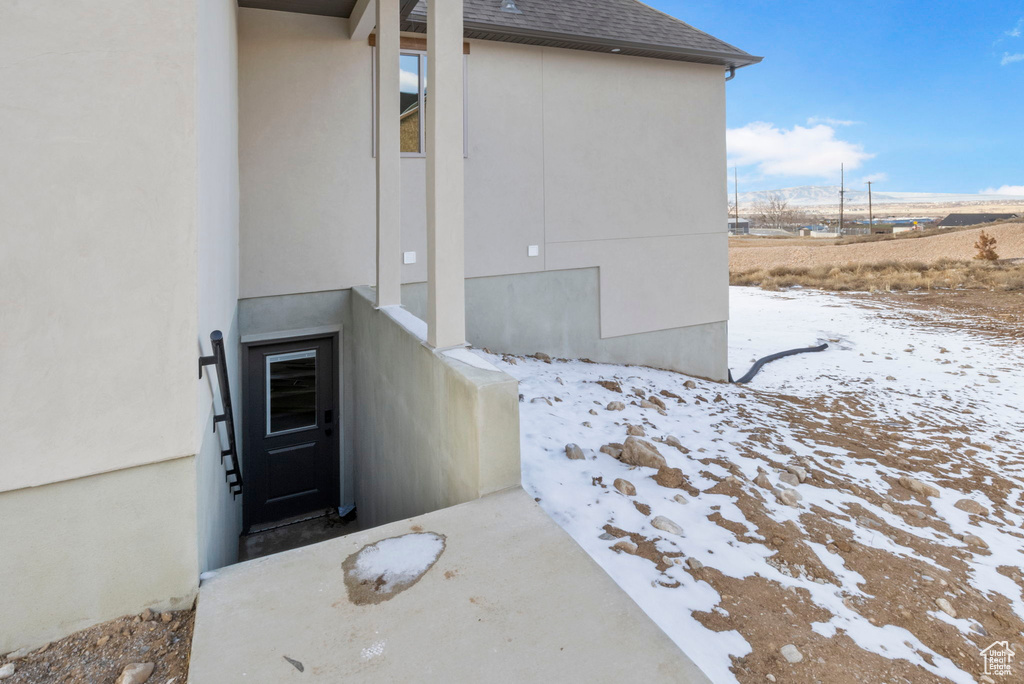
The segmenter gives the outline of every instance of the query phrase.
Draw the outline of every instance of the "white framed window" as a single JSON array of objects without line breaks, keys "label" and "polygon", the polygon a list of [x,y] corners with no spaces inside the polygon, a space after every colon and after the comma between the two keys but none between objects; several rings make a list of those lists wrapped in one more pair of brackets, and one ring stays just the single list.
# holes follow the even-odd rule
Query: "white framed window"
[{"label": "white framed window", "polygon": [[265,360],[266,435],[270,436],[294,432],[317,427],[317,350],[313,349],[267,356]]},{"label": "white framed window", "polygon": [[[427,52],[422,50],[401,49],[400,54],[400,101],[401,105],[399,117],[401,157],[425,157],[425,129],[426,101],[428,93],[427,73]],[[372,96],[372,130],[373,146],[372,155],[376,157],[376,143],[377,99],[376,87],[378,63],[378,49],[374,46],[373,51],[371,86]],[[468,156],[468,58],[463,55],[463,77],[464,81],[463,112],[464,156]]]}]

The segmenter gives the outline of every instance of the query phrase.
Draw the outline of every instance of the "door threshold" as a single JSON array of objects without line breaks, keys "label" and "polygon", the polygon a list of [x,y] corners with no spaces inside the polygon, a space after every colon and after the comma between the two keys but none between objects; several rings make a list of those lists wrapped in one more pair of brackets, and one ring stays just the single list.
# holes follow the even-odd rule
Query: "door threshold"
[{"label": "door threshold", "polygon": [[246,561],[322,542],[356,532],[361,529],[357,517],[357,513],[354,509],[347,516],[339,516],[337,510],[332,508],[322,512],[315,512],[263,526],[239,537],[239,562]]},{"label": "door threshold", "polygon": [[320,518],[328,515],[335,509],[331,508],[325,509],[284,519],[283,520],[252,527],[244,536],[261,533]]}]

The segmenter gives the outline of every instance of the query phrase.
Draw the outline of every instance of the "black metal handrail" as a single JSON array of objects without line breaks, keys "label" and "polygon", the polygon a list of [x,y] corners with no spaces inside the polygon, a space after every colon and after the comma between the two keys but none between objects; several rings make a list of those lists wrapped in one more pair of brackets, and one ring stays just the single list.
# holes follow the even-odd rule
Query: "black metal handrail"
[{"label": "black metal handrail", "polygon": [[224,423],[229,448],[221,451],[221,461],[223,465],[225,457],[231,457],[226,472],[225,478],[230,487],[233,498],[242,492],[243,484],[239,456],[237,451],[234,422],[226,358],[222,331],[214,330],[210,336],[213,354],[209,356],[200,356],[199,361],[199,378],[202,379],[203,367],[209,365],[215,365],[222,403],[222,413],[215,414],[213,428],[216,434],[217,423]]}]

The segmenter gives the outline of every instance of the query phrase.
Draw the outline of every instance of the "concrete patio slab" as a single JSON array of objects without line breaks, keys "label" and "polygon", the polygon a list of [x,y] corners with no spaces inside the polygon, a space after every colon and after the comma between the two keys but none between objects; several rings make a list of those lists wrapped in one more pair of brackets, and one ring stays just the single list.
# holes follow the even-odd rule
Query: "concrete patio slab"
[{"label": "concrete patio slab", "polygon": [[[234,682],[339,681],[378,682],[478,682],[623,681],[707,683],[708,679],[589,557],[521,488],[515,488],[447,509],[310,546],[228,567],[202,583],[198,604],[189,682],[196,684],[226,684]],[[445,550],[418,583],[378,604],[353,604],[344,580],[343,561],[372,543],[414,532],[431,532],[445,537]]]}]

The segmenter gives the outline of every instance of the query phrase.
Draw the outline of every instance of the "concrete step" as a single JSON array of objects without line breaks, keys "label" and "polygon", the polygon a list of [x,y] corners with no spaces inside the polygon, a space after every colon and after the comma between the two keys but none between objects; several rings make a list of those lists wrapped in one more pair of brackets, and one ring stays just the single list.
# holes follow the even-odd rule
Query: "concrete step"
[{"label": "concrete step", "polygon": [[[682,682],[706,684],[709,680],[602,570],[521,488],[515,488],[447,509],[222,569],[201,584],[189,678],[193,684],[217,684],[296,681],[353,682]],[[433,533],[444,537],[444,551],[416,583],[378,603],[358,604],[360,590],[347,587],[342,563],[371,544],[412,533]]]}]

